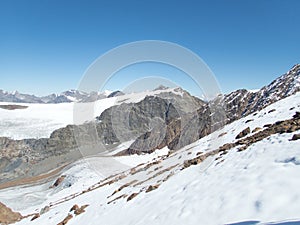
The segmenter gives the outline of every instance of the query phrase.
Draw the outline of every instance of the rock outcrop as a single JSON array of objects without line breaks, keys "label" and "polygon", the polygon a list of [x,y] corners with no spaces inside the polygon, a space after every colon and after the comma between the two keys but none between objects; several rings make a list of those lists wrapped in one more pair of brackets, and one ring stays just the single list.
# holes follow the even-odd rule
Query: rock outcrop
[{"label": "rock outcrop", "polygon": [[4,224],[3,225],[14,223],[22,219],[22,215],[20,213],[12,211],[12,210],[0,202],[0,224]]}]

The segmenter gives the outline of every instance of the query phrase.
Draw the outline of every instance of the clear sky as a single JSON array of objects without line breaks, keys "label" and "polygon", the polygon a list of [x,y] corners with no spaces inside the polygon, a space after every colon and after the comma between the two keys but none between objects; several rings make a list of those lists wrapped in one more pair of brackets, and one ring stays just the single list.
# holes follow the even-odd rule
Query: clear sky
[{"label": "clear sky", "polygon": [[[107,51],[118,46],[129,42],[141,40],[161,40],[173,42],[188,48],[196,53],[205,61],[215,74],[223,92],[227,92],[239,88],[256,89],[267,84],[275,78],[285,72],[295,64],[300,62],[300,28],[299,0],[209,0],[205,1],[154,0],[149,1],[143,0],[96,1],[90,0],[0,0],[0,75],[1,79],[0,88],[9,91],[18,90],[22,92],[43,95],[77,87],[80,80],[88,66],[96,59]],[[113,82],[106,88],[117,89],[124,88],[125,83],[130,81],[130,74],[126,73],[128,77],[121,77],[117,82]],[[160,74],[154,69],[153,73],[147,72],[148,76]],[[143,71],[142,68],[127,70],[133,72]],[[132,78],[136,79],[137,74],[132,74]],[[189,89],[188,83],[183,87]]]}]

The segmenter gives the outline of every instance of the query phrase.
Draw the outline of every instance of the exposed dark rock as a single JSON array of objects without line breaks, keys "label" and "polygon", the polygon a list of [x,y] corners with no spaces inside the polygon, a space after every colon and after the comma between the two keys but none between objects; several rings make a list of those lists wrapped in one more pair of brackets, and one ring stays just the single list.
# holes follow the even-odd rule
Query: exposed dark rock
[{"label": "exposed dark rock", "polygon": [[64,175],[63,175],[58,178],[57,179],[54,183],[50,188],[56,187],[60,185],[64,180],[66,176]]},{"label": "exposed dark rock", "polygon": [[90,205],[84,205],[80,207],[77,206],[79,205],[74,205],[71,209],[70,211],[74,211],[75,216],[76,215],[79,215],[85,212],[85,208],[89,206]]},{"label": "exposed dark rock", "polygon": [[254,133],[261,130],[261,128],[259,127],[257,127],[253,129],[252,133]]},{"label": "exposed dark rock", "polygon": [[246,123],[248,123],[253,121],[253,119],[250,119],[245,122]]},{"label": "exposed dark rock", "polygon": [[271,109],[273,110],[269,110],[268,113],[271,113],[276,111],[276,109]]},{"label": "exposed dark rock", "polygon": [[79,209],[79,207],[76,203],[75,206],[74,204],[70,210],[70,212],[75,211]]},{"label": "exposed dark rock", "polygon": [[300,139],[300,134],[294,134],[291,140],[293,141],[298,140]]},{"label": "exposed dark rock", "polygon": [[115,91],[111,93],[106,97],[109,98],[119,96],[125,95],[124,94],[124,93],[120,91]]},{"label": "exposed dark rock", "polygon": [[267,128],[271,126],[271,124],[266,124],[262,127]]},{"label": "exposed dark rock", "polygon": [[127,201],[130,201],[138,195],[140,193],[134,193],[130,195],[127,199]]},{"label": "exposed dark rock", "polygon": [[250,133],[250,129],[248,126],[247,128],[240,132],[236,137],[236,139],[239,139],[244,137]]},{"label": "exposed dark rock", "polygon": [[41,214],[38,213],[34,214],[34,215],[31,219],[31,221],[35,220],[41,216],[39,215]]},{"label": "exposed dark rock", "polygon": [[152,191],[158,188],[159,187],[158,183],[157,185],[150,185],[145,192],[147,193]]},{"label": "exposed dark rock", "polygon": [[293,117],[293,118],[298,119],[300,119],[300,112],[296,112],[294,116]]},{"label": "exposed dark rock", "polygon": [[66,225],[73,217],[73,215],[72,214],[69,214],[64,218],[65,219],[56,225]]},{"label": "exposed dark rock", "polygon": [[224,132],[220,134],[219,133],[218,137],[221,137],[227,134],[227,132]]}]

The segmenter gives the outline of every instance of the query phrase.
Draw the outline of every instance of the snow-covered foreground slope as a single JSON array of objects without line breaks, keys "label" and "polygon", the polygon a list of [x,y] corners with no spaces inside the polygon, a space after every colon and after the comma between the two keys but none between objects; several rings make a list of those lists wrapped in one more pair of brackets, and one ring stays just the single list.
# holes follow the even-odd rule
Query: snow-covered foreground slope
[{"label": "snow-covered foreground slope", "polygon": [[[53,131],[69,124],[80,123],[86,122],[86,120],[91,120],[98,116],[106,109],[114,105],[123,103],[138,102],[145,98],[148,95],[158,95],[165,92],[171,92],[178,95],[182,94],[181,90],[176,91],[176,87],[171,89],[151,91],[147,91],[139,93],[134,93],[116,97],[102,99],[95,102],[85,103],[71,103],[49,104],[12,103],[1,102],[0,105],[16,105],[29,106],[25,109],[8,110],[0,108],[0,137],[9,137],[14,139],[37,138],[49,137]],[[76,113],[76,117],[74,120],[74,110],[78,110]]]},{"label": "snow-covered foreground slope", "polygon": [[[185,166],[187,161],[210,152],[226,143],[233,143],[237,134],[248,126],[252,131],[257,127],[263,128],[267,124],[273,124],[277,121],[291,119],[295,113],[300,111],[300,93],[273,104],[257,113],[243,118],[200,140],[175,152],[167,153],[167,149],[159,150],[150,156],[97,157],[80,161],[64,171],[65,180],[55,188],[48,189],[54,181],[34,186],[20,187],[11,188],[0,191],[0,201],[23,215],[40,212],[45,206],[50,206],[49,210],[43,210],[39,218],[31,221],[32,216],[22,220],[16,224],[57,224],[62,221],[70,214],[68,224],[85,224],[89,225],[102,224],[110,225],[163,224],[252,224],[269,224],[273,222],[277,224],[285,224],[284,221],[290,221],[289,224],[299,224],[300,218],[300,140],[290,141],[293,135],[300,131],[290,133],[274,134],[251,145],[245,151],[238,151],[238,147],[206,157],[196,165]],[[69,210],[76,204],[80,206],[88,205],[81,214],[77,215]],[[254,134],[250,133],[248,137]],[[258,221],[250,223],[245,222]]]}]

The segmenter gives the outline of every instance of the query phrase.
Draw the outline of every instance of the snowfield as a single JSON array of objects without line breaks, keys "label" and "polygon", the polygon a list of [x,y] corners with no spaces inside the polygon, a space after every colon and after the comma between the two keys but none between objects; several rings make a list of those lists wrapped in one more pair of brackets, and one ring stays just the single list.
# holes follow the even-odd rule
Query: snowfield
[{"label": "snowfield", "polygon": [[[182,163],[186,160],[193,158],[200,152],[209,152],[226,143],[234,142],[237,134],[248,126],[251,130],[281,120],[290,119],[295,113],[300,111],[300,93],[277,102],[258,112],[236,121],[188,146],[169,154],[167,149],[158,150],[151,155],[115,157],[110,156],[102,157],[95,157],[79,161],[62,172],[67,178],[56,188],[48,189],[54,181],[37,185],[8,188],[0,191],[0,201],[23,215],[40,212],[45,206],[50,206],[50,210],[41,214],[39,218],[31,221],[32,216],[22,220],[15,224],[50,225],[55,225],[64,220],[68,214],[73,215],[67,224],[72,225],[78,224],[93,225],[101,224],[110,225],[147,225],[176,224],[180,225],[199,224],[207,225],[230,224],[300,224],[300,140],[290,141],[293,135],[300,132],[276,134],[255,143],[242,152],[238,152],[236,148],[230,149],[227,154],[208,157],[201,163],[182,169]],[[82,214],[76,215],[69,210],[76,204],[79,206],[88,205]],[[158,185],[153,191],[148,188]]]},{"label": "snowfield", "polygon": [[[0,103],[2,105],[16,105],[29,106],[25,109],[7,110],[0,108],[0,136],[9,137],[14,139],[37,138],[44,138],[49,137],[51,133],[55,130],[65,126],[69,124],[74,124],[74,106],[76,106],[76,109],[80,109],[84,111],[76,113],[85,113],[84,110],[87,110],[91,111],[94,118],[102,113],[106,109],[110,107],[115,104],[116,98],[107,98],[98,101],[94,103],[71,103],[49,104],[40,104],[18,103]],[[83,120],[77,120],[76,123],[81,123],[86,122]]]}]

